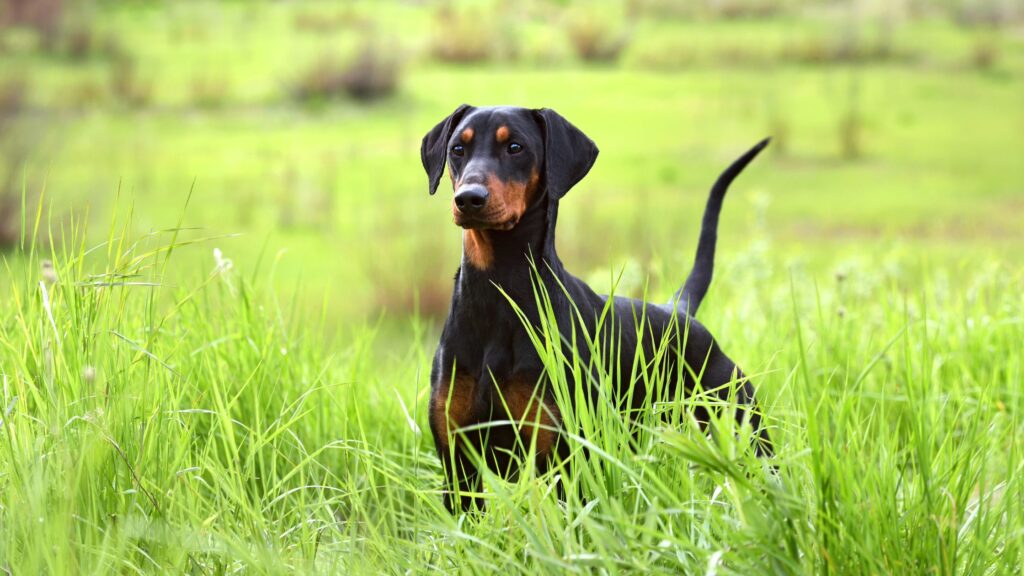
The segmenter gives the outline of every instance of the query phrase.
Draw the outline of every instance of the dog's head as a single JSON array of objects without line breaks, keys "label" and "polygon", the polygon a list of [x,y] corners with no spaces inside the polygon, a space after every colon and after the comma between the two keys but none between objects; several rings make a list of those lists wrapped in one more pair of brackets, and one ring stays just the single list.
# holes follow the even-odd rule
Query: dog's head
[{"label": "dog's head", "polygon": [[553,110],[510,107],[477,108],[463,104],[438,124],[422,139],[421,158],[429,180],[429,193],[435,194],[447,161],[453,187],[452,208],[455,224],[466,229],[512,230],[516,226],[526,210],[546,196],[549,203],[555,203],[587,174],[597,157],[598,148],[586,135]]}]

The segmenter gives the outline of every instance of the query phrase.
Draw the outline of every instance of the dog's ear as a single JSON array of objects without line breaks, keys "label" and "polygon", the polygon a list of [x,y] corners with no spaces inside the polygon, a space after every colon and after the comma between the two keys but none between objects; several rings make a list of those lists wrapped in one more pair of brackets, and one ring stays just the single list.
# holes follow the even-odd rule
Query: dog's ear
[{"label": "dog's ear", "polygon": [[554,110],[544,108],[533,111],[544,133],[545,145],[545,175],[547,191],[553,200],[557,200],[564,196],[573,186],[585,177],[595,162],[599,152],[595,143],[581,131]]},{"label": "dog's ear", "polygon": [[424,136],[421,146],[421,159],[425,170],[428,176],[429,192],[432,196],[436,191],[443,172],[447,155],[447,144],[453,131],[468,110],[474,108],[463,103],[450,115],[439,123]]}]

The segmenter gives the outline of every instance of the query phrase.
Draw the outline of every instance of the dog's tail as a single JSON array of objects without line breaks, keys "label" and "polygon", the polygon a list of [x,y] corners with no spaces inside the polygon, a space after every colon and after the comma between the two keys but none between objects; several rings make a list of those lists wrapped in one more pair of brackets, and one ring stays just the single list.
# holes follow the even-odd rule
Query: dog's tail
[{"label": "dog's tail", "polygon": [[770,138],[766,138],[753,147],[730,165],[719,177],[712,188],[706,205],[693,268],[682,287],[675,295],[673,301],[685,307],[689,314],[694,315],[706,294],[712,279],[719,216],[724,198],[730,184],[745,168],[770,142]]}]

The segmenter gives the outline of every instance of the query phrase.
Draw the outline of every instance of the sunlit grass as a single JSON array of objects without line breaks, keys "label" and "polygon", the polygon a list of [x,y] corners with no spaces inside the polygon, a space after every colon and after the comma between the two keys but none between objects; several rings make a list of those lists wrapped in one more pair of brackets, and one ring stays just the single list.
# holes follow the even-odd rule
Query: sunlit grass
[{"label": "sunlit grass", "polygon": [[[453,517],[443,509],[441,468],[426,430],[427,367],[433,347],[431,326],[413,319],[398,351],[384,353],[378,326],[348,327],[328,345],[319,337],[324,328],[293,312],[297,302],[270,289],[275,260],[270,255],[248,271],[212,251],[219,243],[181,225],[133,238],[128,217],[113,218],[106,240],[90,245],[80,229],[67,230],[48,248],[28,243],[5,268],[13,286],[0,314],[0,375],[3,395],[0,452],[0,567],[14,574],[136,572],[379,572],[542,573],[590,572],[733,573],[1011,573],[1024,561],[1021,359],[1024,325],[1020,270],[988,263],[938,267],[919,276],[905,269],[866,270],[820,287],[808,272],[771,272],[742,291],[732,286],[702,316],[756,382],[778,454],[769,465],[749,452],[749,428],[736,428],[727,404],[707,438],[690,422],[685,407],[708,399],[660,403],[630,427],[607,398],[592,407],[571,400],[588,377],[579,365],[554,383],[574,451],[570,465],[540,477],[528,472],[515,484],[485,474],[486,513]],[[574,356],[551,344],[552,324],[541,323],[534,340],[549,367],[574,366]],[[179,253],[208,253],[206,268],[175,269]],[[949,281],[953,273],[973,275],[969,281]],[[578,346],[589,346],[585,334],[573,334]],[[719,279],[723,289],[745,277]],[[560,502],[556,481],[567,487]]]}]

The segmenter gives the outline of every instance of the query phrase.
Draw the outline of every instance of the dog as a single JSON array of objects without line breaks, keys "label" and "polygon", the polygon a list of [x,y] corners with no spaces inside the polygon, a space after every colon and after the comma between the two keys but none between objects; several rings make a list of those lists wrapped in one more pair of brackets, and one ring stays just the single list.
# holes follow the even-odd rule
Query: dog
[{"label": "dog", "polygon": [[[429,424],[449,485],[444,504],[452,512],[483,508],[477,453],[489,468],[509,479],[518,473],[517,454],[533,453],[539,474],[568,457],[568,444],[560,433],[561,413],[545,380],[545,367],[525,323],[539,327],[542,317],[534,293],[539,283],[546,290],[560,335],[601,330],[604,370],[616,370],[617,400],[632,410],[643,405],[649,390],[632,364],[638,345],[649,362],[659,347],[668,344],[664,369],[669,397],[680,384],[690,392],[697,384],[724,397],[729,389],[743,408],[736,415],[753,425],[757,454],[770,455],[771,445],[756,405],[753,386],[694,316],[712,279],[719,210],[730,183],[768,143],[767,138],[734,162],[716,181],[706,206],[693,270],[670,303],[656,304],[615,296],[611,304],[614,328],[598,321],[609,300],[566,271],[554,248],[559,201],[589,172],[598,155],[598,147],[584,133],[552,109],[460,106],[423,137],[420,156],[428,177],[430,195],[435,194],[447,163],[453,189],[452,211],[455,224],[463,229],[463,258],[457,272],[450,308],[432,364]],[[590,349],[581,345],[577,351],[582,366],[592,366]],[[594,383],[588,383],[591,400],[597,397]]]}]

